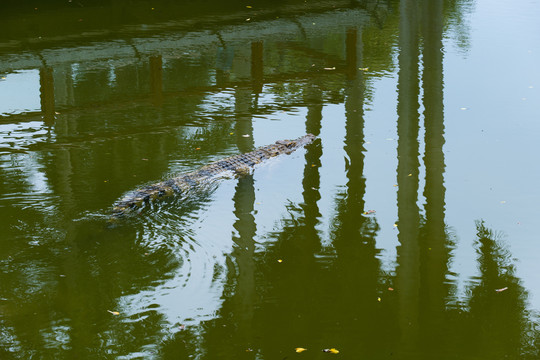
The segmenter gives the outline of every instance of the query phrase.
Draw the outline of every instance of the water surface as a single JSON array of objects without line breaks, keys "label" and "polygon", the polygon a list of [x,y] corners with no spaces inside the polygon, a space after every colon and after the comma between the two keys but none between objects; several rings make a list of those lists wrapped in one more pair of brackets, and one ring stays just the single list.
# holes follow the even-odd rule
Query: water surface
[{"label": "water surface", "polygon": [[[116,1],[6,5],[0,37],[0,358],[231,359],[274,359],[343,357],[353,359],[538,359],[539,348],[540,271],[536,230],[540,169],[536,166],[540,131],[540,4],[536,1],[368,1],[310,1],[203,3],[140,1],[127,5]],[[108,221],[113,202],[137,187],[195,169],[217,159],[308,133],[317,134],[318,140],[304,149],[261,165],[250,175],[221,181],[217,186],[156,204],[112,226]]]}]

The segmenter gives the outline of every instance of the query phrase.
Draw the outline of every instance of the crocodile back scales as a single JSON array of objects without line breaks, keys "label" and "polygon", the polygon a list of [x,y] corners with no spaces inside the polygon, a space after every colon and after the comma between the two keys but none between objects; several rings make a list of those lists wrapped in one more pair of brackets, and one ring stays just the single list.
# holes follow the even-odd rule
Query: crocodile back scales
[{"label": "crocodile back scales", "polygon": [[250,173],[254,166],[268,159],[285,154],[289,154],[299,148],[311,143],[316,137],[310,133],[294,140],[283,140],[277,141],[273,144],[260,147],[250,152],[229,157],[217,161],[204,166],[197,170],[192,172],[184,173],[172,178],[137,189],[128,193],[114,204],[112,212],[112,218],[118,218],[143,207],[150,202],[156,199],[186,193],[190,190],[203,185],[211,180],[232,175],[241,175]]}]

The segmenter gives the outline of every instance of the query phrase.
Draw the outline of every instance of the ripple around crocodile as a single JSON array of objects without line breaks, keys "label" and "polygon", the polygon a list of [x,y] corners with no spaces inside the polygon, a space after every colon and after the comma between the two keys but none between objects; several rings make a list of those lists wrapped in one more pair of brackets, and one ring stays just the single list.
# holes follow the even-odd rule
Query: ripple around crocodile
[{"label": "ripple around crocodile", "polygon": [[203,185],[211,180],[229,176],[232,174],[238,176],[244,175],[250,173],[254,166],[268,159],[285,154],[289,154],[298,149],[314,141],[316,137],[310,133],[294,140],[283,140],[277,141],[273,144],[260,147],[250,152],[229,157],[206,165],[195,171],[181,174],[172,178],[137,189],[128,193],[114,204],[112,212],[112,219],[117,219],[142,208],[147,204],[156,199],[184,194],[193,189]]}]

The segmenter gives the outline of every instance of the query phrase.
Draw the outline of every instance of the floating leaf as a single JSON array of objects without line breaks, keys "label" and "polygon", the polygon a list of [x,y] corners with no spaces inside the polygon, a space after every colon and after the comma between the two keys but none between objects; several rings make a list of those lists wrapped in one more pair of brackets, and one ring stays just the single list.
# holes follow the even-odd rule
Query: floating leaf
[{"label": "floating leaf", "polygon": [[324,70],[334,70],[337,68],[333,67],[328,67],[324,68]]},{"label": "floating leaf", "polygon": [[323,349],[322,351],[326,353],[338,354],[339,352],[340,351],[334,348],[329,348],[331,349]]},{"label": "floating leaf", "polygon": [[373,214],[377,211],[373,210],[368,210],[363,213],[365,215]]},{"label": "floating leaf", "polygon": [[389,292],[390,291],[394,291],[394,288],[390,287],[388,287]]},{"label": "floating leaf", "polygon": [[120,313],[116,311],[112,311],[108,310],[106,311],[113,315],[118,316],[116,315],[120,315]]},{"label": "floating leaf", "polygon": [[299,348],[295,348],[295,350],[298,354],[299,353],[303,352],[307,350],[306,348],[298,347]]},{"label": "floating leaf", "polygon": [[279,262],[277,263],[281,263],[284,261],[281,259],[276,260]]},{"label": "floating leaf", "polygon": [[359,70],[363,71],[367,71],[370,69],[367,67],[365,68],[358,68]]},{"label": "floating leaf", "polygon": [[381,302],[381,297],[378,297],[377,300],[379,302]]},{"label": "floating leaf", "polygon": [[505,288],[496,289],[495,291],[499,293],[500,292],[502,292],[508,289],[508,287],[503,287]]}]

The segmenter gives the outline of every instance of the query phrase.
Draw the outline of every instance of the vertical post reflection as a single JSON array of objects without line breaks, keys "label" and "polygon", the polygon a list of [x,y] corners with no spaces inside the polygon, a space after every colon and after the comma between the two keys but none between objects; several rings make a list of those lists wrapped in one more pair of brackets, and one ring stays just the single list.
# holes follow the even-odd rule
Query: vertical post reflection
[{"label": "vertical post reflection", "polygon": [[422,229],[422,263],[421,267],[422,277],[421,292],[423,337],[427,339],[433,339],[442,337],[442,326],[447,292],[445,281],[449,256],[445,228],[445,215],[444,156],[443,150],[444,138],[443,89],[443,57],[442,46],[443,8],[442,0],[423,0],[422,5],[422,32],[424,44],[422,55],[424,65],[422,78],[423,92],[425,139],[425,150],[424,161],[426,173],[424,195],[426,200],[425,211],[425,223]]},{"label": "vertical post reflection", "polygon": [[[346,38],[346,55],[347,65],[346,80],[345,115],[346,119],[345,130],[344,149],[347,156],[346,177],[347,181],[344,193],[340,195],[336,230],[333,243],[337,253],[336,265],[341,269],[339,284],[343,289],[347,289],[346,293],[342,293],[339,300],[340,308],[350,310],[343,322],[346,332],[357,335],[350,338],[348,346],[358,348],[358,338],[373,340],[374,331],[380,324],[366,323],[377,311],[378,307],[376,302],[380,276],[380,262],[377,256],[375,237],[378,226],[374,218],[364,216],[365,205],[366,179],[364,175],[365,158],[364,105],[366,88],[364,74],[357,69],[362,66],[363,56],[363,48],[362,35],[356,27],[347,29]],[[362,323],[358,323],[357,319],[363,319]]]},{"label": "vertical post reflection", "polygon": [[419,306],[418,302],[420,274],[419,270],[420,258],[418,238],[419,228],[419,209],[417,203],[418,196],[419,148],[418,140],[419,126],[418,102],[419,90],[418,54],[419,41],[417,11],[417,2],[413,0],[402,0],[400,4],[399,68],[398,89],[398,103],[397,107],[398,117],[397,131],[398,137],[397,154],[398,158],[397,177],[398,190],[397,195],[399,233],[398,266],[396,276],[396,284],[399,289],[399,319],[402,336],[401,345],[406,352],[414,347],[417,341]]},{"label": "vertical post reflection", "polygon": [[216,33],[217,36],[220,42],[220,45],[217,49],[216,60],[216,85],[220,87],[226,87],[230,79],[230,73],[232,65],[234,58],[234,49],[226,44],[219,33]]},{"label": "vertical post reflection", "polygon": [[252,150],[254,146],[253,136],[253,127],[251,110],[252,96],[252,92],[250,88],[243,86],[238,86],[235,90],[235,114],[236,118],[235,127],[235,133],[236,143],[240,152],[244,153]]},{"label": "vertical post reflection", "polygon": [[54,123],[55,113],[55,105],[54,86],[53,69],[47,66],[43,66],[40,70],[40,98],[41,110],[44,120],[46,124],[50,124]]},{"label": "vertical post reflection", "polygon": [[263,56],[263,41],[255,41],[251,43],[251,76],[253,87],[253,92],[257,95],[262,92],[263,82],[264,69]]},{"label": "vertical post reflection", "polygon": [[344,149],[350,162],[346,171],[347,179],[347,208],[350,213],[358,216],[357,222],[362,223],[364,218],[361,215],[364,210],[365,179],[363,175],[364,163],[364,115],[363,111],[365,86],[364,85],[364,76],[358,73],[358,61],[361,57],[362,45],[359,41],[356,27],[347,29],[346,42],[347,71],[347,95],[345,100],[346,130]]},{"label": "vertical post reflection", "polygon": [[235,248],[232,254],[236,262],[237,267],[236,284],[234,295],[234,312],[238,326],[239,338],[242,342],[251,343],[251,327],[253,322],[255,295],[255,258],[254,260],[255,248],[254,239],[256,232],[256,226],[255,219],[253,215],[255,198],[254,179],[249,175],[244,177],[239,178],[233,199],[234,205],[234,212],[236,219],[234,227],[238,234],[233,239],[235,244]]},{"label": "vertical post reflection", "polygon": [[[236,141],[238,148],[242,153],[252,151],[254,144],[253,138],[252,109],[252,95],[254,91],[247,85],[235,87],[235,117],[236,115],[235,129]],[[254,71],[246,64],[252,64],[258,62],[252,59],[259,56],[259,52],[248,52],[245,48],[239,50],[237,62],[238,60],[241,65],[236,72],[239,77],[250,76],[254,76]],[[256,82],[255,78],[251,78],[252,82]]]},{"label": "vertical post reflection", "polygon": [[357,51],[357,28],[348,28],[346,35],[346,68],[347,80],[351,80],[355,78],[357,74],[358,70]]},{"label": "vertical post reflection", "polygon": [[[232,254],[236,263],[237,270],[235,291],[231,300],[237,323],[238,340],[249,345],[253,340],[251,336],[254,313],[255,291],[255,246],[254,239],[256,232],[256,223],[253,215],[255,199],[254,178],[250,175],[239,177],[233,198],[234,206],[234,212],[236,219],[234,225],[237,235],[233,237],[234,247]],[[237,146],[241,153],[251,151],[254,145],[253,134],[252,111],[252,90],[247,87],[237,87],[236,92],[235,104],[236,122],[235,127]],[[252,64],[254,63],[253,56],[259,56],[252,52]],[[251,74],[255,74],[252,69]]]},{"label": "vertical post reflection", "polygon": [[[307,228],[312,232],[314,236],[308,238],[317,239],[316,232],[316,226],[321,215],[317,203],[321,197],[319,189],[320,183],[320,176],[319,171],[321,164],[322,146],[309,146],[306,151],[305,158],[306,161],[303,176],[303,185],[304,211]],[[318,84],[312,81],[306,85],[304,93],[304,100],[307,106],[306,127],[306,132],[318,136],[320,135],[323,103],[322,96],[322,92]]]},{"label": "vertical post reflection", "polygon": [[163,100],[163,77],[162,58],[161,54],[156,56],[152,56],[149,58],[150,70],[150,81],[152,97],[154,105],[158,106],[162,104]]}]

